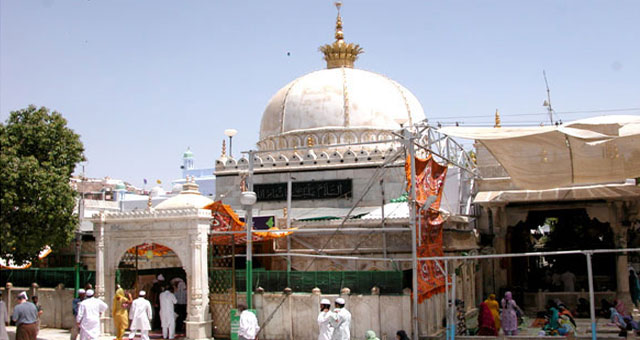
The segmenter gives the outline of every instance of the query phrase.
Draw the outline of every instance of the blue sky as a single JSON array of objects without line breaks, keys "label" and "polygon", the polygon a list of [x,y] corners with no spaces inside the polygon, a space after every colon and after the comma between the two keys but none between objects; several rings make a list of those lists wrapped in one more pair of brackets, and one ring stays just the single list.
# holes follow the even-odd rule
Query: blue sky
[{"label": "blue sky", "polygon": [[[256,146],[262,112],[271,96],[292,79],[325,66],[317,47],[332,41],[336,12],[332,1],[250,1],[4,0],[0,2],[0,120],[5,121],[10,111],[33,104],[61,111],[75,131],[81,135],[88,160],[86,167],[88,176],[120,178],[142,187],[142,178],[163,180],[166,188],[171,180],[179,177],[182,152],[189,146],[196,155],[196,167],[211,167],[220,154],[224,128],[235,128],[240,131],[234,139],[234,154]],[[546,70],[551,89],[553,105],[563,122],[606,113],[640,115],[640,1],[411,1],[345,0],[342,12],[346,41],[359,43],[365,50],[355,67],[382,73],[406,86],[421,102],[431,123],[460,121],[465,126],[492,124],[495,108],[500,109],[503,124],[535,124],[546,120],[542,103],[546,96],[542,69]],[[605,111],[632,108],[636,110]]]}]

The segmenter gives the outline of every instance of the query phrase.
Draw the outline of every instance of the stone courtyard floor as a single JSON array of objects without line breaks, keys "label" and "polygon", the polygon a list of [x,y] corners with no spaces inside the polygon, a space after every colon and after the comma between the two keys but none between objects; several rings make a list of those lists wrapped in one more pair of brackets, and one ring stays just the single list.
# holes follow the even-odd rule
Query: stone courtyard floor
[{"label": "stone courtyard floor", "polygon": [[[43,328],[38,335],[38,340],[70,340],[70,330],[63,329],[47,328]],[[597,320],[598,339],[625,339],[617,336],[618,332],[617,328],[608,325],[608,320],[601,318]],[[590,324],[590,319],[575,319],[578,326],[578,333],[575,339],[591,339]],[[541,328],[535,328],[527,327],[521,329],[519,336],[514,338],[523,340],[530,339],[542,339],[537,335]],[[456,339],[464,340],[465,339],[492,339],[493,337],[456,336]],[[7,327],[10,340],[15,340],[15,326]],[[155,331],[150,334],[150,339],[162,339],[161,333]],[[99,340],[113,340],[114,336],[102,336]],[[559,339],[563,337],[543,337],[547,339]],[[526,320],[527,325],[530,325],[533,319]],[[628,338],[640,339],[640,337],[631,336]],[[182,339],[181,335],[176,335],[176,339]],[[380,340],[393,340],[393,338],[383,339]],[[361,339],[354,336],[354,340]],[[139,335],[134,339],[140,339]],[[278,340],[276,339],[268,339],[271,340]],[[127,337],[128,333],[124,335]]]},{"label": "stone courtyard floor", "polygon": [[[65,329],[48,328],[44,328],[40,330],[37,340],[70,340],[70,334],[69,330]],[[15,326],[8,326],[7,330],[9,334],[9,340],[15,340]],[[157,331],[150,333],[150,339],[162,339],[161,333]],[[113,336],[103,336],[98,340],[112,340],[116,338]],[[176,335],[176,340],[183,339],[181,334]],[[125,338],[128,339],[128,333],[129,332],[125,333]],[[140,335],[138,334],[135,339],[140,339]]]}]

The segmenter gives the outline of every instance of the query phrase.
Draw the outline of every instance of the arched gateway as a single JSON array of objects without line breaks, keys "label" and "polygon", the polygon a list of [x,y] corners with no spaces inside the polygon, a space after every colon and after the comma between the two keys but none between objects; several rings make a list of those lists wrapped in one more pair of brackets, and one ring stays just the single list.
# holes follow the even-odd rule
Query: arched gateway
[{"label": "arched gateway", "polygon": [[[164,245],[172,249],[179,258],[186,273],[187,289],[186,339],[210,339],[212,322],[209,309],[209,297],[207,252],[208,238],[212,217],[210,210],[200,209],[202,201],[197,204],[179,204],[161,207],[140,211],[113,213],[100,213],[93,218],[96,247],[96,295],[110,305],[115,291],[115,275],[121,256],[130,248],[143,243],[155,243]],[[113,323],[109,313],[105,313],[101,321],[102,333],[113,333]],[[174,198],[184,203],[184,192]],[[203,195],[194,200],[200,200]]]}]

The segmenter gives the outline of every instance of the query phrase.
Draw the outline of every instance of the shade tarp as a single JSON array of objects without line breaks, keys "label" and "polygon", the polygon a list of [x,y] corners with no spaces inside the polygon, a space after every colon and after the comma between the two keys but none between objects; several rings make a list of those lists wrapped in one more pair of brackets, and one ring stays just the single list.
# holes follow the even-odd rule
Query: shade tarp
[{"label": "shade tarp", "polygon": [[449,127],[441,128],[440,132],[450,136],[476,140],[482,143],[505,169],[515,184],[521,189],[547,189],[574,185],[619,182],[629,178],[640,178],[640,116],[624,115],[611,115],[579,120],[559,126],[493,128]]},{"label": "shade tarp", "polygon": [[477,193],[474,199],[474,203],[507,202],[529,202],[560,201],[575,201],[599,199],[627,199],[640,197],[640,186],[636,185],[634,179],[624,184],[607,184],[576,186],[541,190],[518,190],[496,191],[482,191]]},{"label": "shade tarp", "polygon": [[[235,232],[230,234],[213,234],[210,238],[211,244],[224,245],[231,244],[232,240],[236,244],[244,244],[247,240],[245,223],[240,220],[238,216],[229,205],[224,204],[220,201],[216,201],[202,208],[211,210],[213,219],[211,227],[211,231],[226,232]],[[296,228],[285,229],[281,230],[275,226],[266,230],[257,231],[255,228],[252,234],[252,241],[255,242],[271,240],[292,234]]]}]

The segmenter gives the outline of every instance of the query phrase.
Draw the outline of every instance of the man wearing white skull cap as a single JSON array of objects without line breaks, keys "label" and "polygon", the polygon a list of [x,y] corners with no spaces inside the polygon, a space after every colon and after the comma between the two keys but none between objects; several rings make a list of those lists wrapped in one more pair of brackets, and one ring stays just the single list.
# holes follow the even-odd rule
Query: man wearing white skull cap
[{"label": "man wearing white skull cap", "polygon": [[344,307],[346,302],[343,298],[337,298],[335,301],[335,308],[330,318],[330,322],[334,329],[331,340],[350,340],[350,331],[351,313]]},{"label": "man wearing white skull cap", "polygon": [[149,340],[149,331],[151,328],[150,320],[152,319],[152,310],[150,302],[143,297],[147,294],[144,290],[140,290],[138,299],[135,299],[131,305],[129,313],[130,323],[130,328],[129,339],[133,339],[135,337],[137,330],[140,330],[142,340]]},{"label": "man wearing white skull cap", "polygon": [[331,307],[331,303],[327,298],[320,300],[320,312],[318,316],[317,321],[319,327],[319,331],[318,340],[330,340],[333,333],[333,329],[330,323],[331,319],[331,315],[332,313],[330,309]]},{"label": "man wearing white skull cap", "polygon": [[76,318],[77,323],[79,324],[80,332],[80,340],[89,340],[98,339],[100,334],[100,315],[109,308],[107,304],[101,300],[94,297],[94,292],[91,288],[86,291],[86,299],[81,302],[78,307],[78,312]]}]

